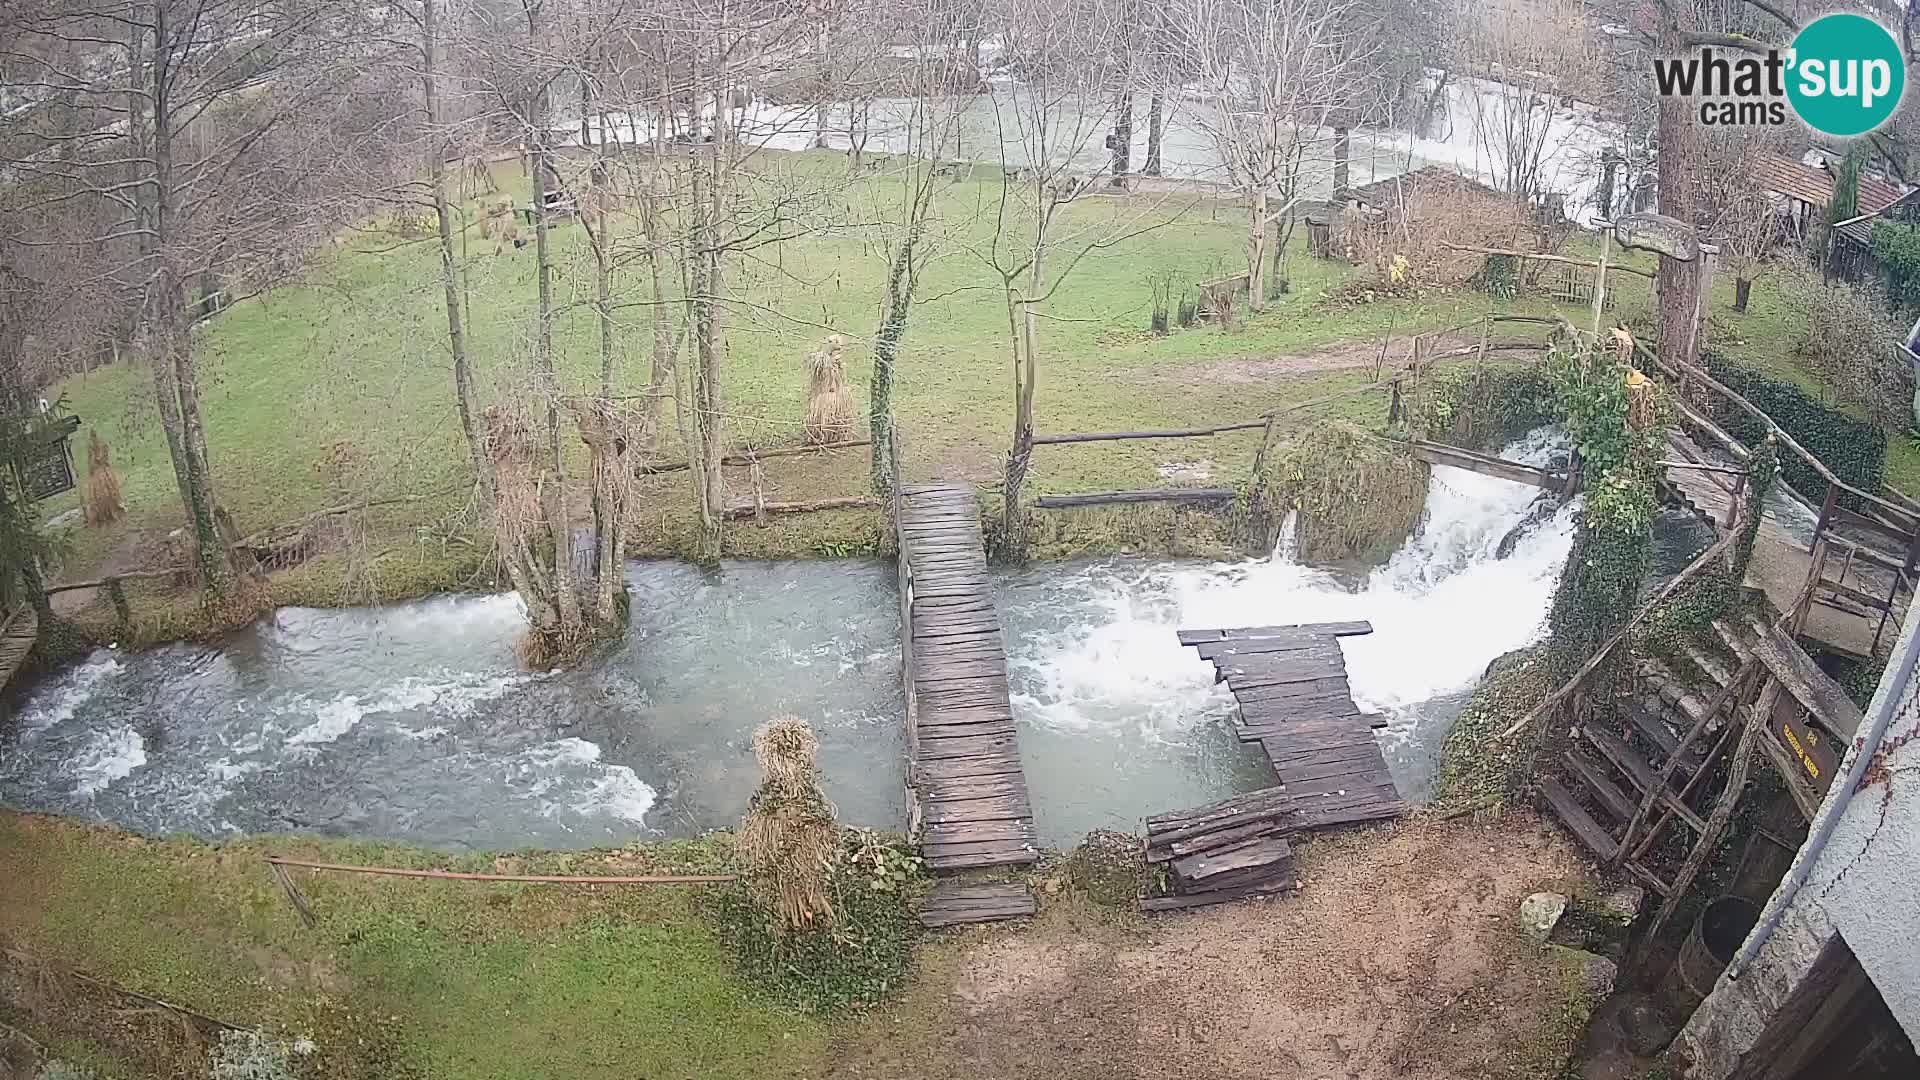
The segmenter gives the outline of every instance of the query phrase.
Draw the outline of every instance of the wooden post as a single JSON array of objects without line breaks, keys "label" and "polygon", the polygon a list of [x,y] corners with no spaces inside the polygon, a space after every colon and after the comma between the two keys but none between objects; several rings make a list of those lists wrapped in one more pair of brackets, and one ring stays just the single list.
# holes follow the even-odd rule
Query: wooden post
[{"label": "wooden post", "polygon": [[[1765,713],[1771,713],[1772,694],[1763,694],[1761,700],[1750,714],[1734,753],[1727,781],[1702,833],[1696,840],[1679,872],[1672,881],[1670,892],[1643,936],[1640,960],[1645,960],[1645,953],[1679,905],[1708,856],[1715,847],[1743,793],[1757,733],[1766,721]],[[1759,704],[1768,705],[1763,714]]]},{"label": "wooden post", "polygon": [[1602,229],[1602,245],[1595,275],[1595,283],[1593,291],[1593,303],[1591,333],[1597,345],[1602,320],[1606,288],[1606,277],[1613,229],[1607,227]]},{"label": "wooden post", "polygon": [[117,628],[121,637],[130,637],[132,630],[132,617],[129,603],[121,579],[117,576],[110,576],[105,579],[105,587],[115,612]]},{"label": "wooden post", "polygon": [[[1262,439],[1257,451],[1253,464],[1250,482],[1255,483],[1259,482],[1263,472],[1265,459],[1274,439],[1277,416],[1267,418]],[[1395,401],[1397,405],[1397,381],[1395,387]]]},{"label": "wooden post", "polygon": [[1837,502],[1838,486],[1829,481],[1828,486],[1828,491],[1818,518],[1815,531],[1816,540],[1822,536],[1825,532]]},{"label": "wooden post", "polygon": [[281,886],[287,898],[306,927],[312,928],[318,923],[306,897],[292,880],[286,868],[276,863],[270,863],[271,871]]},{"label": "wooden post", "polygon": [[755,522],[764,526],[768,521],[768,513],[766,507],[764,469],[758,460],[754,460],[749,467],[752,490]]},{"label": "wooden post", "polygon": [[1724,527],[1731,529],[1739,515],[1739,506],[1744,494],[1744,490],[1748,477],[1747,472],[1737,474],[1728,507]]},{"label": "wooden post", "polygon": [[1824,565],[1829,553],[1828,538],[1823,534],[1816,532],[1808,576],[1798,599],[1790,616],[1789,633],[1797,636],[1803,628],[1815,594],[1824,572]]}]

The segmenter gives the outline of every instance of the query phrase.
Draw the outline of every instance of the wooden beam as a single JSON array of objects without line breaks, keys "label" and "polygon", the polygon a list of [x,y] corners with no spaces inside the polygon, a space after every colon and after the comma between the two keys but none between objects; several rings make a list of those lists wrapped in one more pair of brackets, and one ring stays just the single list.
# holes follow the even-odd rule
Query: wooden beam
[{"label": "wooden beam", "polygon": [[723,511],[723,517],[730,520],[752,518],[762,514],[787,514],[844,509],[868,509],[881,507],[881,499],[871,496],[851,496],[830,498],[804,502],[768,502],[760,504],[747,503],[728,507]]},{"label": "wooden beam", "polygon": [[[1454,251],[1487,255],[1515,257],[1520,259],[1561,264],[1590,269],[1602,269],[1601,264],[1591,261],[1541,253],[1457,244],[1442,242],[1441,246]],[[1651,280],[1657,276],[1654,272],[1616,263],[1609,263],[1605,269],[1635,274]]]},{"label": "wooden beam", "polygon": [[1266,419],[1250,421],[1208,428],[1113,432],[1036,436],[1032,441],[1034,445],[1053,445],[1147,439],[1164,439],[1206,437],[1229,432],[1260,429],[1266,427]]},{"label": "wooden beam", "polygon": [[1077,494],[1040,496],[1034,500],[1034,506],[1041,509],[1056,509],[1089,506],[1155,502],[1206,502],[1231,500],[1237,494],[1232,488],[1174,488],[1125,491],[1092,492]]},{"label": "wooden beam", "polygon": [[[724,466],[743,467],[762,460],[869,446],[870,440],[858,439],[819,445],[742,451],[727,455],[721,459]],[[642,463],[634,467],[635,475],[650,476],[689,469],[689,462]]]},{"label": "wooden beam", "polygon": [[1423,440],[1413,440],[1409,445],[1414,456],[1431,464],[1455,467],[1556,492],[1563,490],[1566,482],[1566,476],[1452,446]]},{"label": "wooden beam", "polygon": [[1818,723],[1844,742],[1851,743],[1863,719],[1860,709],[1834,681],[1817,667],[1808,655],[1771,624],[1756,620],[1751,624],[1754,632],[1750,643],[1755,656],[1795,699],[1808,709]]}]

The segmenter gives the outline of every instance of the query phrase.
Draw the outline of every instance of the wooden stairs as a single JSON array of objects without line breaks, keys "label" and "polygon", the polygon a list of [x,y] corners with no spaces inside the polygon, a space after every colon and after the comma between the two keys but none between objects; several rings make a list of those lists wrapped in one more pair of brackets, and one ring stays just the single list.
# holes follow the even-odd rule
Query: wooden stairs
[{"label": "wooden stairs", "polygon": [[38,626],[36,612],[30,607],[22,607],[0,622],[0,688],[4,688],[23,663],[32,649],[37,637]]},{"label": "wooden stairs", "polygon": [[1722,619],[1714,623],[1714,641],[1690,640],[1681,650],[1698,677],[1684,677],[1659,660],[1638,661],[1631,690],[1616,699],[1618,722],[1596,721],[1577,725],[1575,744],[1562,757],[1564,779],[1543,776],[1537,787],[1544,802],[1579,842],[1603,862],[1617,865],[1664,899],[1685,890],[1687,882],[1667,880],[1655,871],[1648,857],[1662,832],[1675,825],[1688,831],[1693,847],[1713,831],[1701,811],[1705,783],[1743,725],[1749,708],[1738,701],[1760,666],[1749,645],[1750,631]]}]

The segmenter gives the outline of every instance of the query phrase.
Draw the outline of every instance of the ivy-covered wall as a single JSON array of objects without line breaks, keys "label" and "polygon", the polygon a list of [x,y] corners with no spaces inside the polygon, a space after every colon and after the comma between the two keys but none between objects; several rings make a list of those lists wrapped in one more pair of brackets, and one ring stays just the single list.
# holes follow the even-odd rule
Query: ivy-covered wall
[{"label": "ivy-covered wall", "polygon": [[1491,452],[1528,431],[1561,418],[1557,390],[1546,368],[1540,364],[1484,363],[1446,368],[1428,375],[1419,390],[1419,400],[1414,403],[1409,426],[1425,438],[1467,448]]},{"label": "ivy-covered wall", "polygon": [[[1847,483],[1865,492],[1877,493],[1885,482],[1886,434],[1871,422],[1850,416],[1818,400],[1797,385],[1767,375],[1727,357],[1709,353],[1705,355],[1707,369],[1717,379],[1767,413],[1785,431]],[[1828,485],[1825,480],[1795,453],[1780,454],[1780,478],[1808,499],[1818,504],[1826,498]],[[1757,446],[1766,434],[1765,425],[1741,411],[1730,410],[1720,418],[1724,429],[1749,447]],[[1854,496],[1844,496],[1842,502],[1854,509],[1865,509]]]}]

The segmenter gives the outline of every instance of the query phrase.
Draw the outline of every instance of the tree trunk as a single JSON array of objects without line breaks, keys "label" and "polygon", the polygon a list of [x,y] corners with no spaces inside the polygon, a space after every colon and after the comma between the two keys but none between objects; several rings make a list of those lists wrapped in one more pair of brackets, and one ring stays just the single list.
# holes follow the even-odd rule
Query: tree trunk
[{"label": "tree trunk", "polygon": [[[1661,150],[1658,159],[1659,211],[1691,226],[1694,222],[1693,167],[1698,160],[1698,132],[1685,98],[1674,96],[1660,98],[1658,134]],[[1656,278],[1660,328],[1659,353],[1664,360],[1694,363],[1698,352],[1696,311],[1699,286],[1699,258],[1685,262],[1661,255]]]},{"label": "tree trunk", "polygon": [[1155,92],[1150,97],[1149,106],[1148,137],[1143,174],[1150,176],[1161,176],[1161,152],[1163,132],[1163,99],[1161,93]]},{"label": "tree trunk", "polygon": [[1332,183],[1333,201],[1337,204],[1345,204],[1349,189],[1350,128],[1340,127],[1334,130]]},{"label": "tree trunk", "polygon": [[1750,294],[1753,283],[1751,279],[1736,276],[1735,283],[1735,293],[1732,308],[1735,313],[1745,313],[1748,309]]},{"label": "tree trunk", "polygon": [[184,292],[170,260],[175,215],[172,165],[173,107],[170,95],[176,80],[171,63],[178,49],[169,26],[167,5],[153,4],[151,52],[137,39],[132,53],[149,57],[143,95],[132,95],[130,123],[146,174],[136,196],[143,230],[139,246],[146,283],[141,312],[143,336],[154,369],[157,403],[182,506],[194,534],[195,558],[204,591],[217,598],[231,583],[231,564],[221,539],[212,484],[207,465],[204,434],[184,322]]},{"label": "tree trunk", "polygon": [[898,464],[893,457],[893,429],[892,389],[899,348],[907,328],[912,302],[910,275],[914,247],[920,228],[918,219],[908,225],[908,231],[899,242],[889,273],[887,308],[875,341],[869,401],[871,481],[874,494],[882,496],[890,495],[896,479]]},{"label": "tree trunk", "polygon": [[[1024,559],[1026,552],[1026,532],[1022,501],[1024,481],[1029,468],[1033,446],[1033,403],[1037,382],[1037,318],[1028,301],[1014,293],[1012,282],[1007,282],[1006,288],[1013,343],[1016,399],[1012,445],[1008,456],[1004,488],[1004,512],[1003,527],[1008,555],[1017,560]],[[1046,247],[1047,220],[1044,213],[1037,227],[1032,265],[1029,270],[1028,296],[1041,296],[1043,281],[1043,257]]]},{"label": "tree trunk", "polygon": [[691,260],[692,322],[696,356],[690,393],[693,445],[688,447],[701,521],[701,558],[709,563],[719,561],[724,494],[722,471],[724,440],[720,383],[720,307],[716,300],[722,286],[717,218],[725,203],[718,194],[723,129],[716,127],[715,144],[708,163],[716,175],[709,177],[702,165],[695,165],[692,176],[697,230]]},{"label": "tree trunk", "polygon": [[1263,186],[1256,185],[1250,193],[1251,206],[1247,241],[1248,303],[1251,310],[1257,312],[1264,310],[1265,298],[1268,197]]},{"label": "tree trunk", "polygon": [[1133,94],[1130,88],[1123,91],[1117,108],[1115,125],[1112,131],[1111,162],[1112,170],[1111,185],[1116,188],[1123,188],[1131,169],[1131,150],[1133,103]]},{"label": "tree trunk", "polygon": [[[541,502],[552,556],[551,571],[552,603],[557,612],[562,643],[584,630],[570,555],[570,511],[559,418],[560,385],[555,362],[553,328],[552,256],[546,191],[554,172],[548,147],[549,104],[545,87],[537,91],[532,106],[530,139],[537,293],[536,392],[543,400],[544,460],[539,467]],[[529,8],[529,39],[538,39]]]},{"label": "tree trunk", "polygon": [[438,230],[442,281],[457,407],[476,482],[481,485],[487,506],[492,504],[492,475],[481,431],[466,340],[453,238],[453,215],[448,196],[444,148],[438,137],[440,122],[437,79],[437,0],[423,0],[423,93],[427,122],[434,135],[429,151],[429,171]]}]

